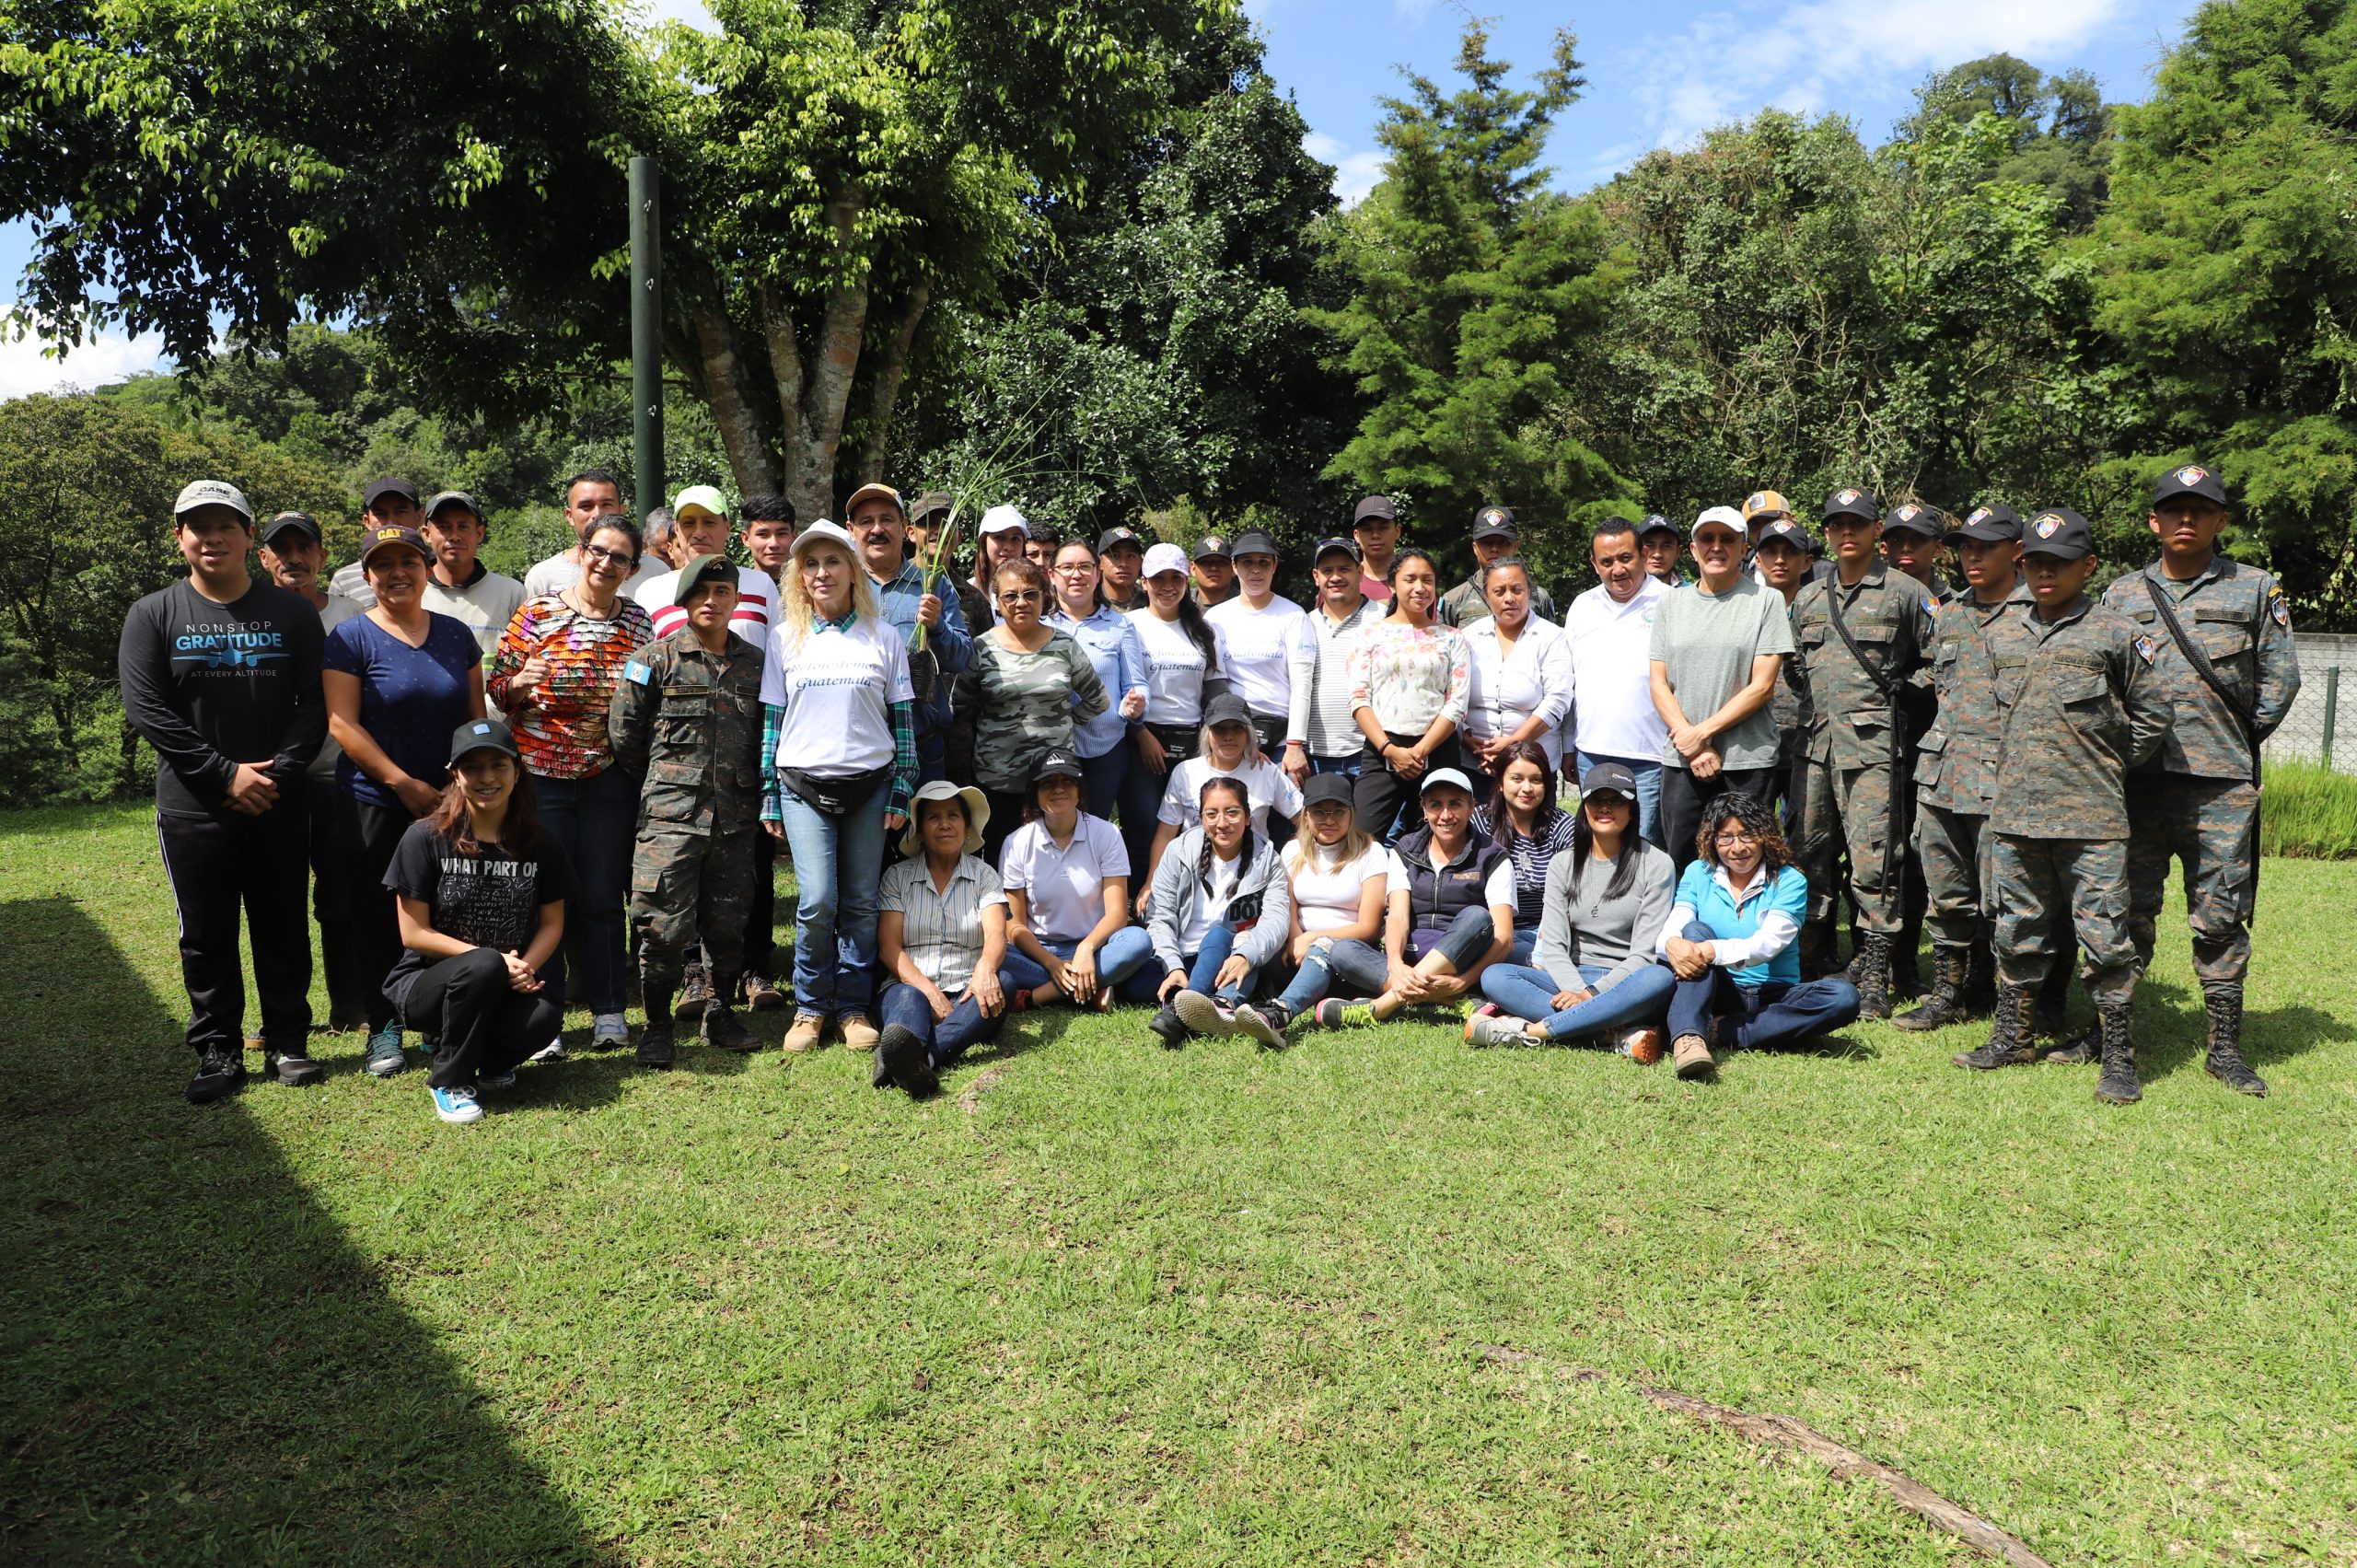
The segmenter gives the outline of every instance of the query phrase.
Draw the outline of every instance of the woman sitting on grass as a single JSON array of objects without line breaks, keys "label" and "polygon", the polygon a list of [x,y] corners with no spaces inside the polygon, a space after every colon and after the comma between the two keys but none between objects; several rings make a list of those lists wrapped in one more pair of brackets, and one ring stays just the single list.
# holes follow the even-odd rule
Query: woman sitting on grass
[{"label": "woman sitting on grass", "polygon": [[1472,830],[1473,799],[1468,776],[1448,767],[1428,774],[1422,784],[1422,826],[1401,840],[1393,853],[1385,936],[1385,976],[1381,993],[1362,1002],[1330,998],[1318,1005],[1317,1018],[1325,1027],[1362,1027],[1388,1020],[1411,1004],[1446,1009],[1474,990],[1483,970],[1511,953],[1514,929],[1513,868],[1505,849]]},{"label": "woman sitting on grass", "polygon": [[560,947],[574,874],[561,844],[536,822],[531,791],[509,727],[496,719],[461,723],[451,740],[447,783],[434,810],[404,830],[384,880],[393,893],[402,948],[384,989],[403,1025],[436,1040],[427,1086],[436,1114],[444,1122],[469,1123],[482,1118],[477,1087],[511,1087],[517,1064],[555,1035],[563,1021],[540,973]]},{"label": "woman sitting on grass", "polygon": [[991,810],[981,790],[935,780],[916,790],[912,824],[900,839],[901,860],[884,872],[878,894],[878,958],[889,980],[880,998],[881,1029],[871,1070],[871,1086],[897,1085],[919,1099],[938,1092],[938,1073],[973,1043],[996,1037],[1005,1010],[1004,982],[999,970],[1006,957],[1008,900],[997,876],[977,856]]},{"label": "woman sitting on grass", "polygon": [[1583,795],[1568,850],[1553,857],[1548,868],[1534,965],[1494,963],[1480,978],[1486,1004],[1468,1022],[1465,1038],[1475,1046],[1562,1042],[1624,1030],[1617,1043],[1632,1059],[1649,1066],[1664,1054],[1660,1023],[1677,981],[1674,972],[1655,959],[1655,942],[1669,916],[1676,874],[1669,855],[1636,836],[1636,779],[1625,766],[1608,762],[1593,767],[1582,781]]},{"label": "woman sitting on grass", "polygon": [[1074,751],[1057,748],[1041,758],[1034,775],[1031,798],[1037,816],[1008,837],[1002,852],[999,873],[1010,904],[1006,972],[1019,1005],[1040,1006],[1061,999],[1100,1010],[1109,1006],[1115,987],[1147,964],[1154,952],[1146,931],[1128,924],[1128,857],[1121,835],[1109,821],[1081,809],[1086,763]]},{"label": "woman sitting on grass", "polygon": [[1678,1076],[1702,1078],[1714,1073],[1713,1049],[1764,1049],[1800,1042],[1854,1021],[1860,1010],[1859,993],[1848,981],[1835,977],[1803,982],[1794,942],[1807,902],[1807,881],[1794,865],[1771,810],[1750,796],[1728,791],[1707,803],[1696,841],[1697,858],[1684,872],[1657,947],[1678,978],[1666,1017]]},{"label": "woman sitting on grass", "polygon": [[[1170,842],[1149,890],[1147,925],[1164,975],[1148,994],[1163,1005],[1148,1026],[1169,1048],[1178,1048],[1190,1032],[1216,1038],[1234,1032],[1236,1008],[1250,991],[1260,969],[1277,956],[1291,927],[1289,888],[1272,845],[1251,827],[1250,800],[1242,781],[1220,776],[1202,784],[1197,803],[1198,823]],[[1135,997],[1146,977],[1133,976],[1125,993]]]},{"label": "woman sitting on grass", "polygon": [[1282,1045],[1287,1026],[1308,1012],[1338,983],[1361,993],[1381,989],[1387,972],[1382,943],[1391,855],[1356,823],[1353,780],[1337,772],[1311,776],[1305,790],[1306,832],[1285,846],[1280,857],[1289,883],[1294,919],[1286,954],[1295,968],[1295,977],[1277,1001],[1238,1005],[1234,1017],[1238,1028],[1268,1045]]},{"label": "woman sitting on grass", "polygon": [[1543,747],[1527,739],[1496,747],[1489,776],[1495,781],[1490,800],[1474,813],[1474,830],[1493,840],[1506,851],[1513,865],[1515,901],[1514,947],[1506,961],[1526,967],[1532,961],[1545,909],[1549,868],[1561,854],[1573,845],[1576,818],[1558,806],[1556,772]]}]

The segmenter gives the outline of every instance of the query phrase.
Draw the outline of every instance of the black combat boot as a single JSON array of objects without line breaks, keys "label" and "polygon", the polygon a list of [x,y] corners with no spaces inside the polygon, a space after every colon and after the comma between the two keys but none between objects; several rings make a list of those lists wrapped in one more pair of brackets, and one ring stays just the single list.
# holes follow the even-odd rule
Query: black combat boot
[{"label": "black combat boot", "polygon": [[1165,1004],[1147,1023],[1146,1028],[1168,1049],[1176,1050],[1183,1047],[1188,1037],[1188,1028],[1178,1017],[1174,1008]]},{"label": "black combat boot", "polygon": [[2019,987],[2001,986],[1997,993],[1991,1020],[1991,1033],[1987,1042],[1973,1051],[1956,1053],[1952,1059],[1955,1064],[1976,1070],[1989,1070],[2034,1063],[2037,1058],[2031,1033],[2034,1004],[2030,995]]},{"label": "black combat boot", "polygon": [[2141,1087],[2135,1065],[2135,1050],[2131,1035],[2132,1004],[2098,1005],[2100,1076],[2095,1092],[2097,1098],[2114,1104],[2132,1104],[2142,1099]]},{"label": "black combat boot", "polygon": [[[702,1016],[701,1036],[706,1043],[722,1050],[738,1053],[749,1052],[758,1048],[759,1041],[731,1009],[726,999],[727,992],[714,991]],[[732,980],[730,991],[736,987]]]},{"label": "black combat boot", "polygon": [[2240,985],[2229,989],[2205,993],[2204,1000],[2209,1020],[2208,1049],[2204,1065],[2210,1075],[2235,1092],[2263,1098],[2269,1093],[2266,1082],[2249,1065],[2241,1052],[2239,1041],[2244,1000]]},{"label": "black combat boot", "polygon": [[1860,996],[1859,1017],[1870,1019],[1888,1018],[1891,1011],[1891,937],[1869,932],[1862,937],[1860,949],[1851,967],[1851,980]]},{"label": "black combat boot", "polygon": [[1960,1003],[1969,1016],[1984,1016],[1993,1007],[1996,986],[1995,970],[1991,934],[1984,928],[1978,942],[1968,951],[1968,965]]},{"label": "black combat boot", "polygon": [[681,1020],[696,1020],[702,1018],[713,995],[706,966],[701,962],[692,962],[685,965],[683,983],[672,1016]]},{"label": "black combat boot", "polygon": [[1940,945],[1933,949],[1933,989],[1930,999],[1921,1006],[1892,1020],[1897,1028],[1912,1031],[1926,1031],[1966,1020],[1970,1016],[1963,999],[1968,960],[1967,949]]},{"label": "black combat boot", "polygon": [[635,1059],[641,1066],[658,1069],[671,1067],[675,1059],[674,1024],[670,1009],[672,992],[670,986],[649,983],[642,980],[642,995],[645,1019],[636,1047]]},{"label": "black combat boot", "polygon": [[1910,920],[1905,923],[1892,945],[1891,964],[1891,993],[1894,1001],[1910,1001],[1924,995],[1919,973],[1918,958],[1921,948],[1922,923],[1920,920]]}]

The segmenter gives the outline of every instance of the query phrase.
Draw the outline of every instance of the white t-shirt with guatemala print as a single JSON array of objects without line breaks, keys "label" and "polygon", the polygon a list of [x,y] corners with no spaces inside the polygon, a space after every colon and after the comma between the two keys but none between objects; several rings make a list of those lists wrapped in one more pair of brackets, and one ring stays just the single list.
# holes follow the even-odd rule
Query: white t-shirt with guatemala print
[{"label": "white t-shirt with guatemala print", "polygon": [[819,623],[796,645],[789,646],[789,629],[782,625],[772,628],[761,694],[763,703],[784,711],[772,764],[795,768],[818,777],[846,777],[888,766],[896,760],[889,703],[914,700],[904,645],[899,630],[879,620],[862,619],[847,631]]}]

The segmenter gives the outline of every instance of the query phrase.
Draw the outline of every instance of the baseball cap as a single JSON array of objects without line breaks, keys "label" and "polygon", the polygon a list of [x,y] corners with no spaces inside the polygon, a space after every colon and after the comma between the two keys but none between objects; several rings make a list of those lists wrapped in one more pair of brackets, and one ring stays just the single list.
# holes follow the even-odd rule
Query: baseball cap
[{"label": "baseball cap", "polygon": [[1030,536],[1030,529],[1025,517],[1016,506],[1010,504],[1001,504],[986,509],[981,522],[979,531],[982,535],[1009,531],[1017,532],[1028,540]]},{"label": "baseball cap", "polygon": [[453,731],[447,765],[454,768],[467,756],[477,750],[490,749],[501,752],[520,762],[520,756],[508,725],[496,717],[464,721]]},{"label": "baseball cap", "polygon": [[691,485],[679,492],[672,503],[675,515],[683,518],[691,511],[700,511],[726,520],[728,515],[727,503],[718,489],[710,485]]},{"label": "baseball cap", "polygon": [[1785,496],[1772,490],[1763,490],[1751,494],[1743,504],[1741,509],[1747,524],[1756,518],[1774,515],[1791,516],[1793,509]]},{"label": "baseball cap", "polygon": [[1156,543],[1146,552],[1141,575],[1150,577],[1167,572],[1187,573],[1189,564],[1186,552],[1177,545],[1168,543]]},{"label": "baseball cap", "polygon": [[1349,776],[1340,773],[1320,773],[1312,776],[1303,789],[1305,809],[1321,804],[1335,803],[1355,807],[1354,781]]},{"label": "baseball cap", "polygon": [[1209,559],[1231,559],[1232,552],[1225,538],[1216,534],[1203,536],[1195,546],[1192,552],[1192,561],[1201,562]]},{"label": "baseball cap", "polygon": [[1231,558],[1252,554],[1260,554],[1276,557],[1280,552],[1274,540],[1264,531],[1255,528],[1237,535],[1231,542],[1229,552]]},{"label": "baseball cap", "polygon": [[1429,772],[1421,784],[1419,796],[1428,794],[1436,787],[1453,785],[1471,795],[1474,788],[1466,773],[1457,768],[1442,768]]},{"label": "baseball cap", "polygon": [[1763,549],[1772,541],[1780,541],[1805,553],[1809,548],[1809,538],[1805,529],[1788,515],[1772,517],[1764,522],[1755,548]]},{"label": "baseball cap", "polygon": [[373,510],[379,499],[389,494],[405,496],[412,505],[419,504],[420,497],[416,487],[408,480],[393,477],[382,477],[371,482],[365,487],[363,496],[364,511]]},{"label": "baseball cap", "polygon": [[1078,780],[1086,775],[1081,760],[1071,750],[1062,748],[1051,748],[1039,759],[1033,771],[1033,786],[1051,777],[1062,777]]},{"label": "baseball cap", "polygon": [[1329,537],[1318,541],[1313,553],[1313,563],[1322,560],[1329,553],[1338,552],[1346,553],[1355,562],[1363,559],[1361,551],[1353,540],[1344,537]]},{"label": "baseball cap", "polygon": [[685,605],[694,589],[706,581],[723,581],[734,587],[737,581],[735,568],[724,553],[710,552],[692,557],[679,573],[674,592],[673,603],[675,607]]},{"label": "baseball cap", "polygon": [[1895,529],[1916,532],[1928,538],[1940,538],[1945,531],[1942,516],[1937,509],[1910,503],[1893,508],[1882,518],[1882,531],[1887,533]]},{"label": "baseball cap", "polygon": [[1637,526],[1636,534],[1640,540],[1655,533],[1667,533],[1675,538],[1679,532],[1678,527],[1666,516],[1659,514],[1650,514]]},{"label": "baseball cap", "polygon": [[2226,496],[2223,482],[2214,472],[2199,464],[2189,464],[2174,469],[2163,476],[2155,485],[2153,503],[2155,508],[2165,501],[2181,495],[2190,494],[2209,500],[2222,506],[2226,505]]},{"label": "baseball cap", "polygon": [[2026,555],[2046,554],[2066,560],[2077,560],[2094,552],[2095,547],[2091,526],[2084,517],[2070,508],[2056,507],[2040,510],[2025,528],[2023,538]]},{"label": "baseball cap", "polygon": [[1703,528],[1713,523],[1723,525],[1741,537],[1747,530],[1747,525],[1741,514],[1730,506],[1719,505],[1705,509],[1697,517],[1690,530],[1690,537],[1698,538]]},{"label": "baseball cap", "polygon": [[1613,792],[1623,796],[1632,801],[1637,799],[1637,784],[1632,772],[1619,762],[1604,761],[1591,768],[1579,783],[1582,796],[1603,792]]},{"label": "baseball cap", "polygon": [[1144,551],[1146,547],[1144,540],[1135,530],[1126,526],[1116,526],[1101,532],[1097,542],[1097,552],[1100,556],[1114,549],[1125,546]]},{"label": "baseball cap", "polygon": [[457,490],[447,490],[435,494],[425,509],[425,516],[429,520],[439,514],[446,505],[461,505],[480,522],[484,518],[482,509],[470,494]]},{"label": "baseball cap", "polygon": [[2009,505],[1999,503],[1977,507],[1954,531],[1960,537],[1989,542],[2018,541],[2023,536],[2022,520],[2016,511]]},{"label": "baseball cap", "polygon": [[1387,496],[1376,494],[1363,497],[1354,506],[1352,516],[1352,523],[1353,530],[1362,523],[1371,519],[1397,522],[1398,518],[1394,505]]},{"label": "baseball cap", "polygon": [[791,552],[792,558],[798,561],[809,546],[818,541],[830,541],[839,545],[856,559],[858,551],[857,544],[842,528],[828,519],[820,518],[796,534]]},{"label": "baseball cap", "polygon": [[236,511],[250,524],[252,519],[250,507],[241,491],[226,482],[215,480],[200,480],[190,482],[182,489],[175,502],[174,514],[176,517],[198,507],[210,505],[225,505]]},{"label": "baseball cap", "polygon": [[862,500],[873,497],[880,497],[889,501],[896,511],[900,511],[905,520],[907,514],[906,503],[899,491],[891,485],[878,482],[873,482],[858,487],[847,499],[842,508],[847,519],[854,513]]},{"label": "baseball cap", "polygon": [[1251,725],[1252,714],[1245,700],[1230,691],[1212,698],[1204,706],[1202,723],[1207,727],[1227,723]]},{"label": "baseball cap", "polygon": [[1503,537],[1518,538],[1519,529],[1511,508],[1495,505],[1485,505],[1475,511],[1470,538]]},{"label": "baseball cap", "polygon": [[947,513],[954,508],[954,497],[950,493],[935,491],[920,494],[909,508],[909,516],[913,520],[924,518],[939,513]]},{"label": "baseball cap", "polygon": [[260,535],[260,542],[266,545],[284,533],[294,531],[307,535],[314,543],[323,543],[323,534],[315,519],[308,514],[298,511],[284,511],[273,516],[263,527]]},{"label": "baseball cap", "polygon": [[1829,521],[1838,517],[1856,517],[1870,521],[1879,521],[1882,509],[1876,497],[1869,491],[1854,488],[1844,488],[1835,491],[1825,502],[1822,517]]},{"label": "baseball cap", "polygon": [[390,525],[379,525],[366,528],[359,562],[363,566],[383,549],[406,545],[430,564],[435,557],[423,540],[421,532],[417,528]]}]

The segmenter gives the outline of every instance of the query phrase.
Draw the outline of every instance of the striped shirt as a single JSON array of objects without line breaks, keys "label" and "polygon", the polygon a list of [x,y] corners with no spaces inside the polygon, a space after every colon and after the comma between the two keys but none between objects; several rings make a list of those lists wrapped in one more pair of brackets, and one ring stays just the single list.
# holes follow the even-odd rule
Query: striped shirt
[{"label": "striped shirt", "polygon": [[[757,647],[767,647],[769,627],[772,624],[778,602],[778,587],[766,572],[749,566],[737,567],[738,598],[731,616],[731,631]],[[656,638],[666,637],[688,625],[688,610],[674,603],[680,572],[675,570],[654,576],[628,590],[652,619]]]},{"label": "striped shirt", "polygon": [[1537,835],[1527,837],[1515,831],[1509,820],[1493,829],[1489,806],[1477,807],[1473,818],[1476,832],[1491,837],[1507,851],[1513,868],[1516,930],[1538,930],[1544,913],[1547,871],[1557,854],[1572,851],[1576,825],[1573,814],[1549,805],[1542,806],[1543,817]]},{"label": "striped shirt", "polygon": [[[627,598],[618,598],[615,615],[600,621],[579,613],[559,594],[528,598],[511,620],[495,650],[485,686],[489,701],[508,713],[514,737],[527,771],[540,777],[572,780],[596,776],[612,761],[606,727],[615,688],[632,654],[654,638],[652,622],[645,610]],[[508,693],[514,674],[536,655],[549,666],[542,679],[511,703]]]},{"label": "striped shirt", "polygon": [[1321,606],[1311,609],[1305,617],[1312,634],[1306,645],[1307,661],[1296,664],[1294,678],[1294,704],[1298,713],[1292,731],[1304,736],[1308,755],[1320,758],[1357,757],[1367,744],[1353,717],[1349,658],[1363,629],[1381,621],[1389,612],[1387,607],[1369,599],[1338,622]]},{"label": "striped shirt", "polygon": [[947,996],[966,991],[984,948],[981,912],[985,907],[1010,905],[998,875],[974,855],[962,855],[952,873],[946,892],[937,889],[926,856],[922,854],[895,864],[884,873],[878,895],[877,912],[902,915],[901,944],[922,973]]}]

